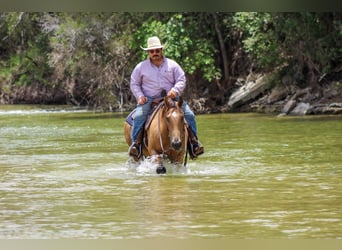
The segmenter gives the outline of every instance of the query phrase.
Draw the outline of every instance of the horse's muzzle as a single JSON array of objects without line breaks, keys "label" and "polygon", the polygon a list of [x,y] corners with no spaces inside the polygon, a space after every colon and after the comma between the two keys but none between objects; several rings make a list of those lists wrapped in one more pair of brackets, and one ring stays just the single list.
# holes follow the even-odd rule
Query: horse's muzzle
[{"label": "horse's muzzle", "polygon": [[173,148],[177,151],[181,149],[182,143],[180,139],[175,139],[177,140],[173,140],[171,144],[172,148]]}]

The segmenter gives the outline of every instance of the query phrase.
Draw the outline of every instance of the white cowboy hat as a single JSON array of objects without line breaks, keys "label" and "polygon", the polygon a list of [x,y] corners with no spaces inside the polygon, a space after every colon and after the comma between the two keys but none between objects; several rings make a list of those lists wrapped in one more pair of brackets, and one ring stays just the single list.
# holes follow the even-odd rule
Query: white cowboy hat
[{"label": "white cowboy hat", "polygon": [[144,47],[140,46],[143,50],[147,50],[156,49],[163,48],[165,45],[166,44],[162,45],[158,37],[155,36],[153,37],[148,38],[147,43],[147,48],[142,48]]}]

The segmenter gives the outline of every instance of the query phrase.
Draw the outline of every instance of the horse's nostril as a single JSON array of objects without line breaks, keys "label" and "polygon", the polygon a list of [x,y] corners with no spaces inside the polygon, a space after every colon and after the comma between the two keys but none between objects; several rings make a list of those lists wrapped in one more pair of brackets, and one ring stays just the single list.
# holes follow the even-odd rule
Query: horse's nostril
[{"label": "horse's nostril", "polygon": [[179,150],[181,147],[181,141],[179,140],[172,142],[172,146],[175,150]]}]

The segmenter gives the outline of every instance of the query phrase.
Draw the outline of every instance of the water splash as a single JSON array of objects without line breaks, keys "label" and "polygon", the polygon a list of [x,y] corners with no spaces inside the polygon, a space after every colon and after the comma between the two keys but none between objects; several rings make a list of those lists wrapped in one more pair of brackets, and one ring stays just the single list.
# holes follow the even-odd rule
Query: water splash
[{"label": "water splash", "polygon": [[[156,170],[159,165],[159,164],[155,162],[155,160],[157,156],[153,156],[151,157],[147,157],[143,159],[141,159],[137,162],[132,159],[134,158],[129,158],[126,163],[126,165],[129,171],[144,175],[157,175]],[[163,165],[166,169],[166,174],[189,174],[191,169],[180,164],[174,164],[169,161],[170,160],[164,159],[163,164]]]}]

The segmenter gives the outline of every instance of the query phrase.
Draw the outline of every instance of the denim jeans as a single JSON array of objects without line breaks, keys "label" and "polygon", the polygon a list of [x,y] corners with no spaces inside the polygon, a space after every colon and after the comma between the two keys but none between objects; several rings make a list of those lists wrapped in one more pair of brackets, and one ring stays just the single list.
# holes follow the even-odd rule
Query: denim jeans
[{"label": "denim jeans", "polygon": [[[151,109],[151,106],[153,99],[149,97],[147,97],[147,101],[145,104],[141,105],[138,104],[136,108],[135,117],[133,121],[132,136],[132,141],[133,145],[138,136],[140,129],[143,127],[145,122],[147,118],[147,116]],[[184,113],[185,119],[187,122],[192,132],[196,137],[197,139],[197,127],[194,113],[193,112],[185,101],[183,101],[182,108]]]}]

